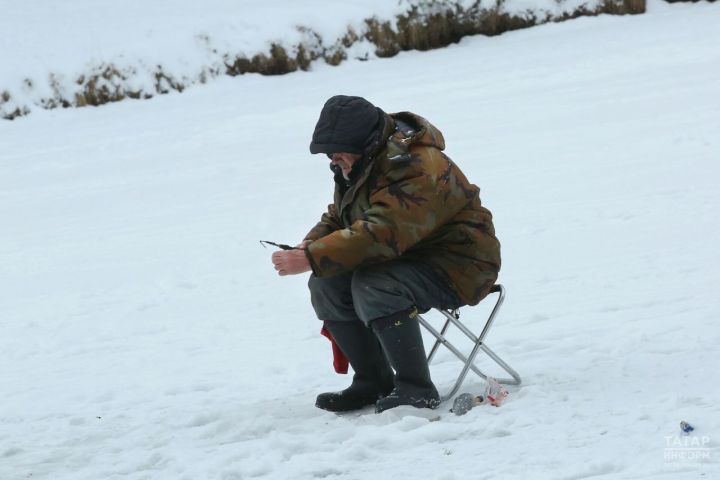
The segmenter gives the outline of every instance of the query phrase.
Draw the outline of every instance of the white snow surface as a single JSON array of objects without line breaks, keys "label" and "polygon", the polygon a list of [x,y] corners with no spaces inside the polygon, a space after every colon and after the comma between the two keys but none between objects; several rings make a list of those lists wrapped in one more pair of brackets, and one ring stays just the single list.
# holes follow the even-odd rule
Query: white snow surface
[{"label": "white snow surface", "polygon": [[[106,86],[109,90],[156,95],[156,75],[159,69],[185,87],[200,83],[222,71],[239,56],[250,58],[257,54],[267,54],[272,44],[282,45],[294,57],[297,45],[319,49],[335,47],[350,28],[359,33],[366,31],[365,19],[375,18],[395,25],[395,17],[422,3],[429,12],[430,8],[420,0],[359,0],[342,2],[323,0],[207,0],[202,2],[185,0],[122,0],[101,4],[93,0],[58,2],[54,0],[34,0],[30,3],[0,0],[0,85],[0,94],[7,92],[11,98],[3,105],[0,101],[0,114],[9,114],[18,108],[30,111],[52,98],[72,101],[84,88],[89,76],[98,76],[96,88]],[[595,8],[600,0],[503,0],[502,11],[517,16],[558,17],[576,10],[582,5],[589,9]],[[352,46],[347,53],[350,58],[373,58],[376,47],[365,40]],[[111,65],[122,77],[105,78],[101,74]],[[478,5],[484,9],[494,8],[495,1],[483,0]],[[477,2],[473,0],[458,0],[456,4],[469,8]],[[435,8],[445,7],[441,2]]]},{"label": "white snow surface", "polygon": [[[718,478],[719,405],[720,217],[720,4],[667,5],[653,1],[643,16],[584,18],[488,38],[470,38],[451,48],[274,77],[251,75],[225,79],[184,93],[93,108],[45,111],[0,126],[0,480],[199,479],[578,479]],[[448,403],[431,413],[404,407],[381,414],[337,415],[313,407],[316,393],[344,388],[351,379],[332,371],[330,347],[310,306],[305,275],[278,278],[258,239],[297,243],[331,200],[332,182],[325,158],[308,154],[309,138],[323,101],[337,93],[362,95],[389,111],[412,110],[428,118],[445,133],[449,154],[481,190],[484,204],[493,212],[504,260],[500,279],[509,294],[487,343],[524,377],[500,408],[479,406],[460,418],[448,412]],[[442,350],[431,370],[439,389],[448,390],[461,363]],[[478,326],[490,307],[486,303],[461,311],[467,323]],[[667,447],[706,451],[700,459],[669,459]],[[461,391],[478,393],[485,383],[470,376]],[[679,436],[683,419],[697,428],[690,436]],[[479,365],[499,375],[486,360]]]}]

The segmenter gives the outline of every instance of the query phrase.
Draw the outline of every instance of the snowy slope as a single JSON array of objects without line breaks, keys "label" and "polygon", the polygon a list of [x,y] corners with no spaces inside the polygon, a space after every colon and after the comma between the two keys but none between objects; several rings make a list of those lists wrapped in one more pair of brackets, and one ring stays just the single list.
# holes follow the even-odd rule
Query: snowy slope
[{"label": "snowy slope", "polygon": [[[201,2],[186,0],[118,0],[112,3],[99,4],[93,0],[76,0],[60,3],[53,0],[34,0],[32,4],[0,0],[0,86],[0,118],[11,117],[37,109],[69,105],[96,104],[94,98],[142,98],[164,92],[181,90],[224,74],[238,57],[250,59],[259,54],[269,55],[273,44],[283,47],[291,58],[296,58],[299,46],[315,55],[341,50],[351,58],[374,58],[377,46],[365,40],[358,41],[349,48],[341,43],[350,31],[362,38],[367,29],[366,21],[371,19],[395,25],[397,17],[418,8],[423,13],[450,8],[443,1],[438,4],[417,0],[360,0],[340,2],[324,0],[208,0]],[[579,10],[594,11],[600,6],[600,0],[454,0],[453,5],[465,9],[474,8],[484,11],[498,8],[500,12],[519,18],[532,18],[544,21],[569,15]]]},{"label": "snowy slope", "polygon": [[[68,480],[129,479],[449,479],[718,478],[720,312],[719,285],[720,145],[720,4],[667,5],[652,2],[647,16],[587,18],[489,38],[471,38],[452,48],[271,78],[249,75],[176,95],[97,108],[46,111],[0,126],[0,479]],[[332,185],[326,161],[307,152],[309,137],[323,101],[335,92],[363,95],[389,111],[410,109],[427,117],[445,132],[449,154],[481,189],[484,204],[493,211],[504,259],[501,281],[509,289],[506,304],[487,342],[524,376],[501,408],[479,407],[458,418],[441,406],[437,423],[412,410],[341,417],[313,408],[316,393],[346,386],[350,378],[332,373],[329,343],[319,335],[306,290],[306,276],[277,278],[259,239],[298,242],[330,201]],[[443,352],[432,372],[441,390],[450,386],[457,362]],[[668,448],[708,448],[709,460],[666,460]],[[682,419],[696,426],[692,436],[677,437]],[[484,383],[471,378],[462,391],[480,392]],[[464,311],[466,320],[487,311],[482,306]]]}]

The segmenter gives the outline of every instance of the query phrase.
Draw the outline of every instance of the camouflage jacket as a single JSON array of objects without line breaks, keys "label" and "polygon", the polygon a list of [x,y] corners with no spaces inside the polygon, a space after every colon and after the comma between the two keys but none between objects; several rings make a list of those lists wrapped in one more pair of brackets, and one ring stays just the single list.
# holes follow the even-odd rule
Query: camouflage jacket
[{"label": "camouflage jacket", "polygon": [[305,240],[311,240],[306,252],[315,276],[325,277],[351,271],[362,266],[398,258],[416,259],[431,264],[464,303],[475,305],[486,295],[496,280],[500,265],[500,245],[495,235],[491,212],[480,205],[479,188],[469,182],[460,170],[442,151],[445,146],[443,135],[424,118],[408,112],[387,115],[381,143],[363,160],[364,168],[354,183],[347,188],[336,184],[334,201],[316,226],[306,235]]}]

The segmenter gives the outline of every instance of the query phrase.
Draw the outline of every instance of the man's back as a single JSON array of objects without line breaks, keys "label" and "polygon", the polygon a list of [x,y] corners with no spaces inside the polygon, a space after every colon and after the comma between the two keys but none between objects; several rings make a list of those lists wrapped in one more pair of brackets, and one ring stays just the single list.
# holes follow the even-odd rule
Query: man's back
[{"label": "man's back", "polygon": [[336,178],[335,200],[318,232],[327,232],[328,224],[333,226],[331,233],[315,238],[310,234],[306,238],[314,241],[307,250],[314,273],[321,277],[347,272],[359,267],[396,258],[413,259],[428,263],[446,280],[464,303],[475,304],[485,296],[496,280],[500,265],[500,245],[495,236],[491,213],[481,205],[478,188],[469,182],[461,171],[442,151],[445,145],[442,134],[426,120],[407,111],[387,117],[375,151],[369,153],[362,170],[348,187],[342,178]]}]

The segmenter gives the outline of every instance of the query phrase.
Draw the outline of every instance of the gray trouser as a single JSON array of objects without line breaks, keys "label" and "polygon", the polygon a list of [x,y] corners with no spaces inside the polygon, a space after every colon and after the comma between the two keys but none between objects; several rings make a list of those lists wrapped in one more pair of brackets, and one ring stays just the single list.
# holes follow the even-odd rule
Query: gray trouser
[{"label": "gray trouser", "polygon": [[459,308],[462,304],[448,284],[428,265],[419,261],[401,260],[392,260],[385,262],[363,267],[348,273],[322,278],[311,275],[308,284],[311,294],[311,302],[319,319],[325,321],[363,321],[367,326],[373,320],[416,306],[421,313],[433,308]]}]

